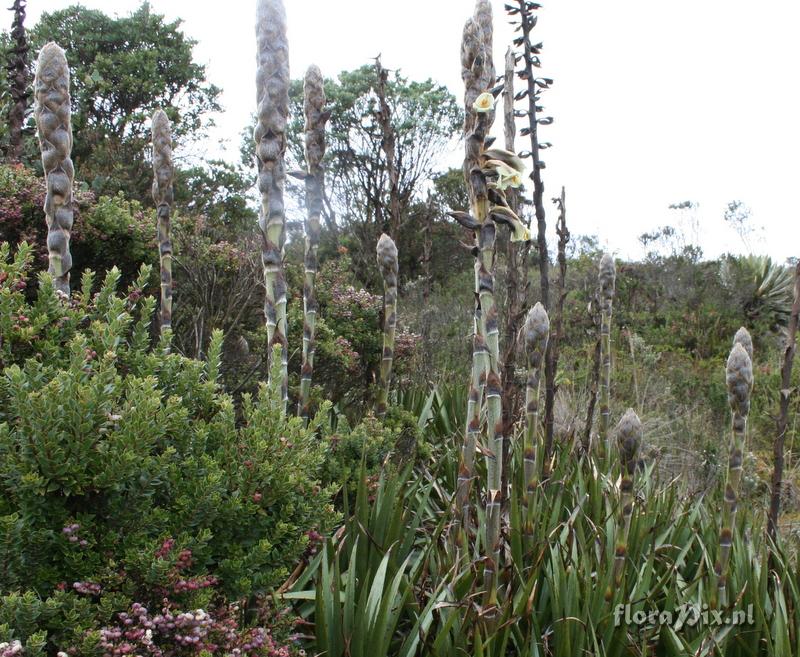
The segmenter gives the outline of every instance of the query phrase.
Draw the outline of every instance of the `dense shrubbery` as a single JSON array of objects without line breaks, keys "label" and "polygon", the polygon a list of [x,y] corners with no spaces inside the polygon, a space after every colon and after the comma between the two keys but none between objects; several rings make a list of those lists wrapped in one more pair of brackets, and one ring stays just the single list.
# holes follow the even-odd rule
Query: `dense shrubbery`
[{"label": "dense shrubbery", "polygon": [[[0,604],[0,639],[25,639],[36,644],[46,629],[52,646],[81,646],[77,654],[91,654],[101,626],[116,624],[116,615],[138,602],[152,611],[167,606],[171,612],[204,608],[264,593],[287,577],[292,564],[309,546],[309,537],[328,530],[335,518],[329,502],[331,489],[319,486],[328,445],[315,437],[327,409],[306,429],[300,419],[284,419],[274,392],[262,385],[256,396],[244,396],[238,423],[232,400],[217,386],[223,336],[214,333],[205,363],[168,352],[166,341],[150,351],[150,324],[155,302],[141,291],[150,273],[146,266],[124,296],[115,291],[121,274],[112,268],[96,293],[88,273],[70,303],[58,298],[47,276],[42,273],[35,302],[27,303],[22,285],[30,271],[31,249],[22,245],[11,263],[7,244],[0,251],[0,306],[3,373],[0,388],[0,590],[8,593]],[[15,622],[1,629],[5,614],[32,615],[29,629]],[[21,599],[13,591],[29,591]]]},{"label": "dense shrubbery", "polygon": [[[153,210],[143,208],[139,203],[127,201],[123,195],[97,198],[92,192],[82,190],[75,194],[75,220],[70,243],[74,263],[73,272],[80,272],[87,269],[104,273],[115,266],[121,271],[124,282],[132,280],[142,263],[155,264],[158,257],[155,238],[155,215]],[[0,239],[11,244],[27,241],[35,248],[34,270],[47,269],[46,226],[43,208],[45,192],[44,180],[32,170],[20,164],[0,164]]]}]

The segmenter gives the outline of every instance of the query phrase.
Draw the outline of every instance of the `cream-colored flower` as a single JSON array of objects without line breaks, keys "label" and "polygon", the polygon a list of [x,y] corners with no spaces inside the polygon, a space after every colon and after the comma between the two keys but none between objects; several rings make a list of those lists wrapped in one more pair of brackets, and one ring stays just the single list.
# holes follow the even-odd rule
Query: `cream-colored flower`
[{"label": "cream-colored flower", "polygon": [[530,233],[528,229],[511,209],[507,207],[498,205],[493,207],[491,212],[494,217],[495,221],[505,223],[511,227],[511,231],[510,239],[512,242],[523,241],[527,241],[531,239]]},{"label": "cream-colored flower", "polygon": [[525,241],[529,241],[531,238],[530,233],[528,229],[525,225],[520,222],[512,222],[513,228],[510,238],[511,242]]},{"label": "cream-colored flower", "polygon": [[526,169],[524,161],[515,153],[499,148],[487,148],[482,155],[488,160],[498,160],[521,173],[524,173]]},{"label": "cream-colored flower", "polygon": [[473,109],[479,113],[484,113],[492,111],[494,108],[494,96],[489,92],[484,92],[478,96],[473,104]]},{"label": "cream-colored flower", "polygon": [[504,190],[509,187],[516,188],[521,187],[523,183],[521,173],[503,162],[496,160],[490,160],[489,162],[494,168],[498,177],[496,184],[497,189]]}]

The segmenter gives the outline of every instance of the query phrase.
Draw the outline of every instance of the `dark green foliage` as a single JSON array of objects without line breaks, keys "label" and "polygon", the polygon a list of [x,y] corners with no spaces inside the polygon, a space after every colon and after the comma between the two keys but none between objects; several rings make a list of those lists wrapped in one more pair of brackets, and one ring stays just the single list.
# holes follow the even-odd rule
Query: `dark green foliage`
[{"label": "dark green foliage", "polygon": [[194,41],[182,32],[180,21],[168,22],[145,2],[128,16],[115,17],[77,5],[45,14],[30,31],[31,50],[36,53],[46,42],[55,41],[66,50],[72,79],[73,129],[76,137],[72,154],[78,179],[87,181],[95,193],[112,195],[123,189],[127,196],[145,202],[150,198],[151,172],[145,155],[149,138],[149,122],[153,111],[161,106],[167,111],[174,127],[173,135],[177,144],[183,145],[201,137],[210,123],[210,114],[220,109],[218,102],[219,89],[205,80],[205,68],[193,60]]},{"label": "dark green foliage", "polygon": [[[3,370],[0,385],[0,593],[29,590],[44,598],[63,587],[77,606],[91,603],[92,612],[101,623],[132,600],[158,605],[166,592],[188,605],[202,606],[218,593],[231,600],[263,592],[281,583],[308,545],[307,531],[325,532],[335,519],[326,490],[318,485],[328,447],[316,437],[328,408],[305,429],[300,419],[283,419],[278,392],[261,386],[256,396],[244,395],[238,422],[232,399],[218,387],[223,334],[212,334],[206,363],[167,352],[165,342],[150,350],[150,329],[155,301],[142,293],[151,271],[145,267],[123,296],[116,292],[120,272],[111,270],[95,294],[91,274],[85,274],[69,306],[57,298],[49,277],[40,274],[38,296],[29,304],[20,285],[29,272],[31,250],[23,245],[10,263],[8,245],[0,247],[0,345]],[[191,554],[181,564],[181,550]],[[163,549],[169,539],[175,547]]]},{"label": "dark green foliage", "polygon": [[[347,244],[351,249],[353,264],[359,279],[366,282],[374,277],[374,246],[380,233],[390,231],[386,156],[381,147],[382,133],[376,116],[378,101],[373,89],[377,86],[376,69],[371,64],[358,69],[341,72],[336,80],[326,79],[325,92],[331,114],[327,137],[327,149],[323,164],[326,169],[326,189],[332,208],[351,237]],[[402,231],[418,237],[419,233],[406,226],[412,214],[422,212],[417,203],[424,203],[423,187],[436,171],[439,153],[457,136],[462,120],[462,113],[454,96],[444,87],[429,80],[422,82],[410,81],[395,71],[390,74],[386,84],[386,94],[391,114],[391,127],[394,132]],[[288,157],[296,163],[296,168],[303,168],[303,101],[302,80],[294,80],[290,88],[290,116]],[[400,233],[390,235],[395,241],[400,239]],[[398,241],[398,248],[403,252],[404,244]],[[325,216],[329,222],[331,215],[326,209]]]},{"label": "dark green foliage", "polygon": [[[76,287],[82,271],[88,269],[104,273],[115,266],[121,271],[124,283],[133,280],[142,263],[155,264],[158,257],[155,238],[155,212],[149,207],[127,199],[122,195],[97,197],[91,192],[83,190],[75,194],[75,219],[70,242],[73,259],[73,286]],[[32,170],[20,164],[0,164],[0,238],[13,244],[26,241],[32,245],[35,256],[33,264],[35,270],[47,269],[46,226],[43,208],[45,191],[44,180]]]}]

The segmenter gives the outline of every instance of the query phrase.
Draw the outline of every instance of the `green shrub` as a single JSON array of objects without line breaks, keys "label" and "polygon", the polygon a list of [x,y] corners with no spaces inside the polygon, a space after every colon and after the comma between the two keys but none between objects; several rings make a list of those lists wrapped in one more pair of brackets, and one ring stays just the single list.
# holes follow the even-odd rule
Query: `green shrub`
[{"label": "green shrub", "polygon": [[[115,266],[121,270],[124,281],[132,281],[142,263],[156,264],[158,255],[155,238],[155,211],[126,200],[122,194],[112,197],[96,197],[92,192],[82,189],[75,193],[75,218],[70,243],[74,264],[72,271],[73,283],[83,269],[106,272]],[[0,164],[0,238],[12,244],[28,241],[32,246],[35,257],[33,265],[36,270],[47,269],[46,224],[43,208],[45,193],[44,179],[22,164]]]},{"label": "green shrub", "polygon": [[363,462],[365,475],[373,482],[386,465],[393,470],[413,461],[422,461],[430,457],[431,451],[430,446],[426,444],[416,419],[411,413],[398,407],[389,407],[383,422],[370,413],[351,429],[345,418],[341,417],[336,432],[327,437],[330,447],[330,455],[325,465],[323,479],[326,483],[338,485],[345,484],[347,493],[352,495],[358,486],[358,476]]},{"label": "green shrub", "polygon": [[71,627],[70,618],[86,615],[103,624],[134,601],[159,606],[166,597],[187,609],[206,607],[221,595],[228,601],[264,593],[284,580],[317,532],[326,532],[335,520],[329,490],[319,484],[329,447],[316,436],[330,410],[326,405],[306,429],[300,419],[283,417],[278,391],[261,386],[256,395],[244,395],[238,421],[232,399],[218,387],[222,333],[214,333],[205,363],[169,352],[165,341],[150,350],[150,327],[155,301],[141,292],[151,273],[146,266],[124,296],[115,292],[121,273],[112,268],[97,294],[92,293],[92,274],[86,274],[72,302],[58,299],[48,275],[40,273],[38,298],[28,304],[19,283],[30,272],[31,248],[22,245],[11,262],[7,245],[0,246],[0,355],[3,367],[0,388],[0,596],[32,593],[54,607],[57,618],[35,628]]}]

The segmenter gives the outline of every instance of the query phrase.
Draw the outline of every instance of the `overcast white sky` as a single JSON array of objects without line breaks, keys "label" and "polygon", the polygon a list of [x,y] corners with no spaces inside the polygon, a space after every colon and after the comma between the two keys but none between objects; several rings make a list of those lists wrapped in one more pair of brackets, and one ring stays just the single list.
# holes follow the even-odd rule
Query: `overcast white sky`
[{"label": "overcast white sky", "polygon": [[[797,27],[800,22],[800,3],[792,0],[673,0],[669,4],[639,0],[545,0],[536,34],[545,44],[542,74],[555,79],[554,88],[545,94],[545,108],[556,120],[541,136],[555,146],[543,154],[548,167],[543,171],[548,199],[566,184],[569,226],[573,234],[596,234],[606,246],[622,256],[640,257],[639,234],[678,219],[666,206],[685,199],[698,202],[699,240],[707,256],[744,249],[740,239],[721,219],[728,200],[739,199],[751,208],[753,224],[765,227],[753,249],[780,259],[800,255],[800,207],[795,193],[800,179],[800,87],[797,83]],[[462,98],[459,52],[462,25],[473,9],[473,0],[287,0],[292,77],[300,77],[311,62],[319,65],[327,76],[362,65],[381,52],[386,68],[399,68],[410,79],[434,78]],[[225,140],[231,159],[237,156],[239,134],[255,107],[255,0],[226,0],[222,3],[193,0],[150,0],[155,11],[184,21],[184,31],[197,40],[196,59],[207,65],[208,78],[223,89],[223,112],[208,151],[218,154],[217,140]],[[511,34],[501,0],[495,0],[495,59],[499,69]],[[125,15],[139,5],[139,0],[83,0],[83,5]],[[28,0],[29,25],[42,13],[75,4],[69,0]]]}]

